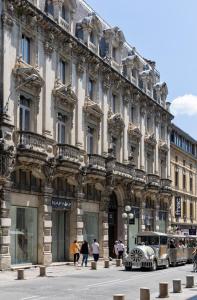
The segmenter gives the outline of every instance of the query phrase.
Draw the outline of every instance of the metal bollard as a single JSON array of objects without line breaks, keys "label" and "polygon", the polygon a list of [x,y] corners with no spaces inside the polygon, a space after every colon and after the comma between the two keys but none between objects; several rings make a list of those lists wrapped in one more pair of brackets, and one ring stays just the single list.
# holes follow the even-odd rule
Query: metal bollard
[{"label": "metal bollard", "polygon": [[91,269],[93,270],[97,270],[97,262],[93,261],[91,263]]},{"label": "metal bollard", "polygon": [[181,280],[180,279],[177,279],[173,280],[173,293],[181,293],[182,291],[181,284]]},{"label": "metal bollard", "polygon": [[113,300],[125,300],[125,295],[123,294],[115,294],[117,295],[113,295]]},{"label": "metal bollard", "polygon": [[186,288],[193,288],[194,286],[194,276],[190,275],[189,275],[187,276],[186,277]]},{"label": "metal bollard", "polygon": [[116,266],[118,267],[122,266],[122,260],[120,259],[116,259]]},{"label": "metal bollard", "polygon": [[17,279],[20,280],[24,280],[24,269],[18,269],[17,272]]},{"label": "metal bollard", "polygon": [[159,284],[159,298],[165,298],[169,297],[168,290],[168,283],[164,282],[160,283]]},{"label": "metal bollard", "polygon": [[140,288],[140,300],[150,300],[150,289],[146,288]]},{"label": "metal bollard", "polygon": [[105,260],[104,263],[104,268],[109,268],[109,260]]},{"label": "metal bollard", "polygon": [[46,267],[44,266],[40,266],[40,277],[42,277],[46,276]]}]

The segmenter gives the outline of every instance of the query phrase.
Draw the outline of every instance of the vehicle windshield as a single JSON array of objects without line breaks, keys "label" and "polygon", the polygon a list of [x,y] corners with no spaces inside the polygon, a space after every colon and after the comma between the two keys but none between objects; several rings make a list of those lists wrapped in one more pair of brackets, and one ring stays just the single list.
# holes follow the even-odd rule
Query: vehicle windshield
[{"label": "vehicle windshield", "polygon": [[159,245],[159,237],[157,236],[138,236],[137,241],[138,245]]}]

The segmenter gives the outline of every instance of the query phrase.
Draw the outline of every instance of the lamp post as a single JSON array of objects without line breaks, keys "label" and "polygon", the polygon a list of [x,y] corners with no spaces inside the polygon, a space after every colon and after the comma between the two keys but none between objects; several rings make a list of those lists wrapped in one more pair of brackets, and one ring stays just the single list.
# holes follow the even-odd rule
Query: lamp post
[{"label": "lamp post", "polygon": [[[31,75],[26,78],[25,78],[23,82],[17,86],[16,85],[15,91],[16,91],[27,84],[28,83],[32,81],[35,81],[39,79],[38,75],[34,74]],[[9,101],[11,96],[12,96],[13,92],[12,90],[9,95],[6,103],[3,109],[3,113],[7,114],[8,110]]]},{"label": "lamp post", "polygon": [[134,214],[131,211],[131,207],[130,205],[126,205],[125,208],[125,210],[123,214],[122,213],[122,217],[127,223],[127,253],[129,253],[129,221],[133,219],[134,218]]}]

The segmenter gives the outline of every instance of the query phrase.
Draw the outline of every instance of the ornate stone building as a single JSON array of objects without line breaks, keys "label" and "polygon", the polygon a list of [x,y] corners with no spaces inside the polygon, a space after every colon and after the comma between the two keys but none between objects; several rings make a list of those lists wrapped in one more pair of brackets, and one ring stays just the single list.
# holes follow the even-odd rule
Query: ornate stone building
[{"label": "ornate stone building", "polygon": [[197,142],[190,136],[178,127],[173,124],[171,135],[171,163],[172,185],[173,190],[172,209],[172,232],[185,234],[196,235],[197,229]]},{"label": "ornate stone building", "polygon": [[11,264],[26,263],[49,264],[53,261],[61,261],[69,258],[69,244],[74,238],[80,242],[86,238],[90,243],[94,237],[100,241],[101,256],[106,257],[112,252],[112,245],[117,238],[127,242],[127,227],[122,218],[125,205],[130,204],[135,217],[130,226],[129,235],[130,245],[134,244],[137,231],[145,230],[167,231],[169,226],[168,210],[171,199],[170,176],[170,127],[172,116],[169,111],[169,105],[166,101],[168,91],[166,83],[160,82],[160,76],[155,67],[155,63],[142,57],[125,40],[123,32],[117,27],[111,28],[82,0],[31,0],[0,0],[1,21],[0,26],[0,146],[0,269],[9,268]]}]

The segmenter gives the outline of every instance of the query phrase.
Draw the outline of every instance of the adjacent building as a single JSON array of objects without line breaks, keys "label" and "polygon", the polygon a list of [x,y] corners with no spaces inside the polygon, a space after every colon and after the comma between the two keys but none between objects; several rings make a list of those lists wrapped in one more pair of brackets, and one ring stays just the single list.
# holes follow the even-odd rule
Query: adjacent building
[{"label": "adjacent building", "polygon": [[127,242],[127,226],[122,217],[125,205],[131,205],[134,216],[129,233],[130,246],[134,244],[137,231],[154,230],[165,232],[169,230],[169,209],[172,196],[170,174],[170,133],[172,116],[169,111],[169,103],[165,101],[168,93],[166,82],[160,82],[160,75],[156,69],[155,62],[143,58],[125,39],[123,32],[117,27],[112,28],[104,21],[82,0],[39,0],[8,0],[0,0],[0,112],[0,247],[0,269],[8,269],[12,264],[27,263],[49,264],[53,261],[61,261],[69,259],[69,245],[75,238],[81,243],[85,238],[90,242],[96,237],[100,242],[100,256],[107,257],[112,254],[113,244],[117,238]]},{"label": "adjacent building", "polygon": [[173,124],[171,134],[171,172],[173,193],[172,206],[172,222],[171,220],[172,231],[176,233],[181,233],[187,235],[196,235],[197,231],[197,142],[190,136],[182,130]]}]

